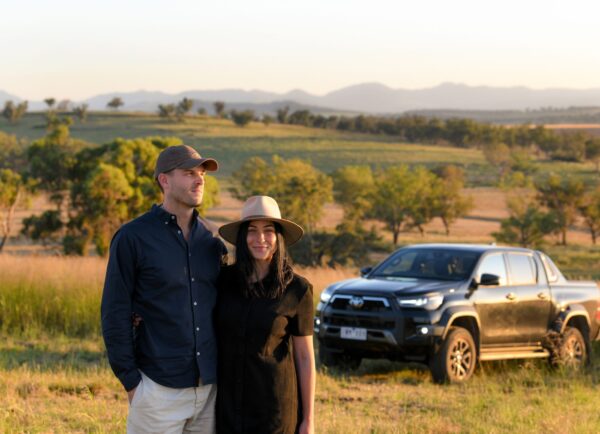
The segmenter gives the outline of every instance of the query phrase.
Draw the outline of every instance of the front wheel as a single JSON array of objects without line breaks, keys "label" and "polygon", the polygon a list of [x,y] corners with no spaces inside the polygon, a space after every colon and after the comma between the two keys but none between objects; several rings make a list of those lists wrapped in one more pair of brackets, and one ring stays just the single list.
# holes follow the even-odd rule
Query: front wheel
[{"label": "front wheel", "polygon": [[477,358],[477,353],[474,341],[469,331],[460,327],[451,327],[446,337],[438,349],[432,356],[430,363],[430,368],[434,382],[439,383],[459,383],[467,381],[472,375],[475,369]]}]

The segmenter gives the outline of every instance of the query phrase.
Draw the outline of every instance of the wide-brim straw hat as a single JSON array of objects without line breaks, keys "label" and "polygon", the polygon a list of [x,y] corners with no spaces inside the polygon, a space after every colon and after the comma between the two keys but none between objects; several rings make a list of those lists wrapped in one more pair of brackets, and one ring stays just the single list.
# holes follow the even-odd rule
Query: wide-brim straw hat
[{"label": "wide-brim straw hat", "polygon": [[276,201],[272,197],[261,195],[263,196],[252,196],[246,200],[243,206],[240,220],[230,223],[224,225],[219,229],[219,233],[223,239],[235,245],[239,229],[242,224],[246,222],[260,220],[268,220],[278,223],[282,228],[286,246],[290,246],[300,240],[304,232],[302,228],[297,224],[289,220],[281,218],[280,210]]}]

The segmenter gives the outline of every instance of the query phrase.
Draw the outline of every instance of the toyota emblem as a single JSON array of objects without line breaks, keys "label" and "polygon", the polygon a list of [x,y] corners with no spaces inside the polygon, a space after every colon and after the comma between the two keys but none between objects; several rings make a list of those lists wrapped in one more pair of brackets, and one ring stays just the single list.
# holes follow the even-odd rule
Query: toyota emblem
[{"label": "toyota emblem", "polygon": [[362,297],[352,297],[349,302],[349,304],[352,308],[357,309],[361,309],[364,305],[364,301]]}]

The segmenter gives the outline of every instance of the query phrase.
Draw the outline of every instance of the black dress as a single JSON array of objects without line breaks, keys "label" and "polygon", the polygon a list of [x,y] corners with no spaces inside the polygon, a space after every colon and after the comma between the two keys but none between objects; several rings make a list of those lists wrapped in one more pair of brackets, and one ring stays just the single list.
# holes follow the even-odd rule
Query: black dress
[{"label": "black dress", "polygon": [[[215,318],[218,346],[217,433],[295,433],[301,421],[301,404],[292,347],[292,336],[308,336],[313,334],[313,304],[311,283],[296,274],[280,299],[245,298],[242,293],[243,282],[232,266],[222,268],[218,284],[219,292]],[[264,286],[272,284],[271,275],[262,282]]]}]

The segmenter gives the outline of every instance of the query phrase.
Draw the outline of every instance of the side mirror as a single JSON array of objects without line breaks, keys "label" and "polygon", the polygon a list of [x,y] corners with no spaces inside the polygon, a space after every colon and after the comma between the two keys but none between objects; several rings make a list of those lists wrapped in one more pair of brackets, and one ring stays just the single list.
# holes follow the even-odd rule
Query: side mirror
[{"label": "side mirror", "polygon": [[500,279],[498,275],[483,273],[481,277],[479,284],[479,285],[486,286],[495,286],[499,285],[500,281]]},{"label": "side mirror", "polygon": [[373,267],[371,266],[367,267],[364,267],[360,269],[360,276],[363,277],[369,273],[373,270]]}]

